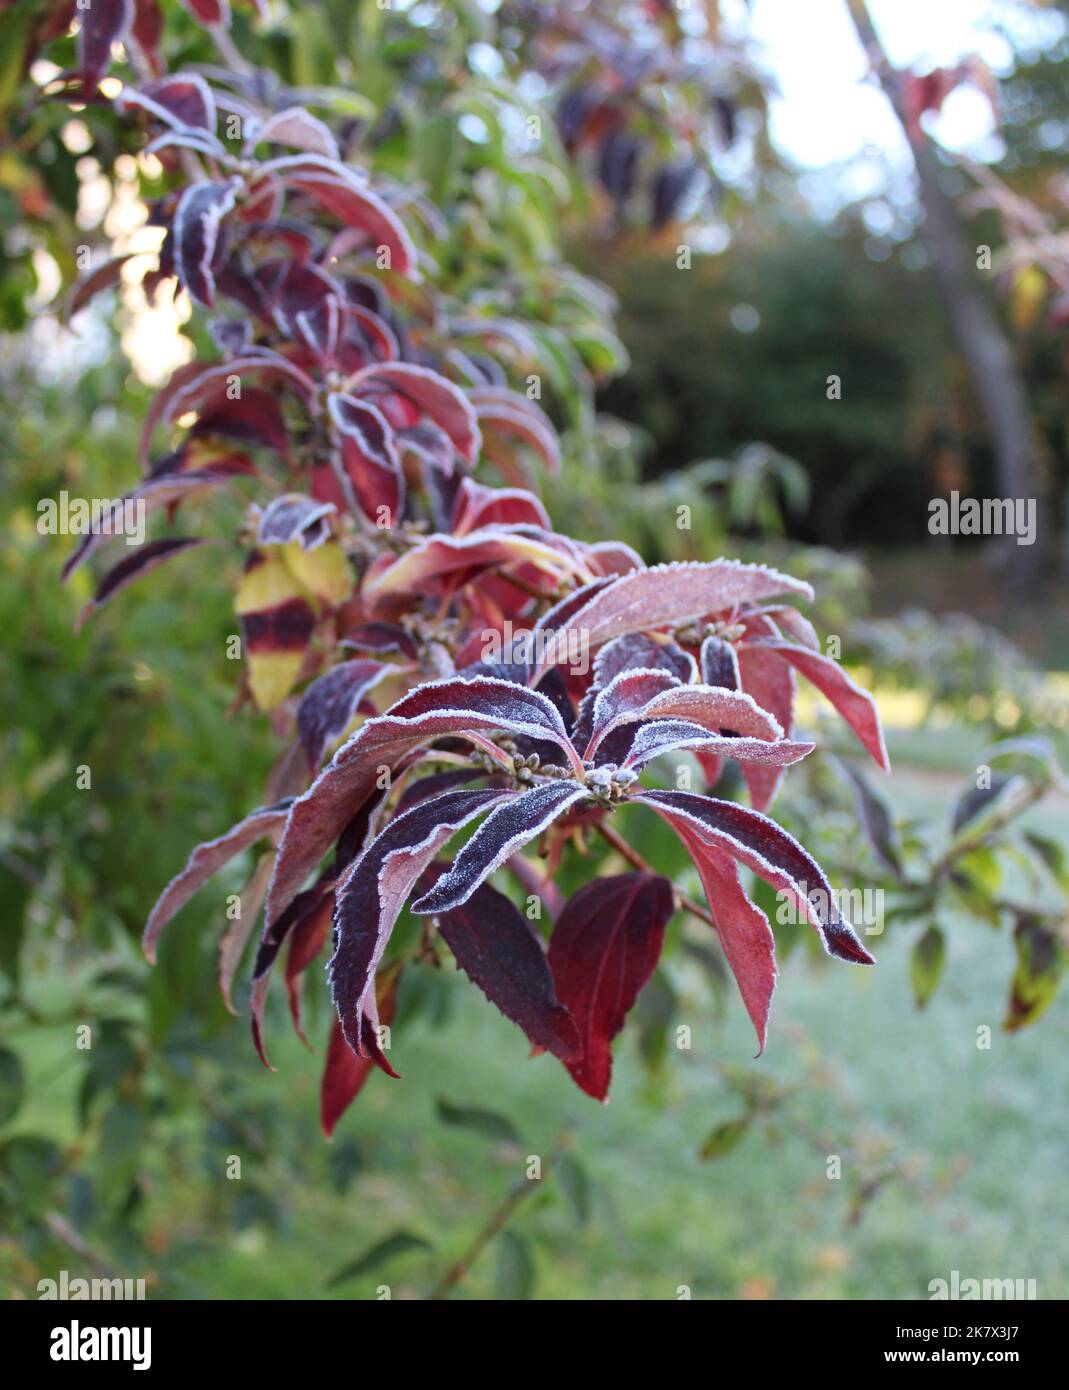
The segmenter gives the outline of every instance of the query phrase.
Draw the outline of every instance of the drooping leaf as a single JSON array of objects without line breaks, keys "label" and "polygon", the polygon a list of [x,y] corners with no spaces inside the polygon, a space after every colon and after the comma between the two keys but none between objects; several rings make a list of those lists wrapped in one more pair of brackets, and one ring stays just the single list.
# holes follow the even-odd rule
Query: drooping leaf
[{"label": "drooping leaf", "polygon": [[510,1120],[497,1112],[482,1108],[457,1105],[440,1097],[436,1101],[436,1111],[440,1120],[448,1126],[465,1129],[495,1141],[513,1144],[519,1144],[519,1137]]},{"label": "drooping leaf", "polygon": [[[333,1018],[327,1055],[321,1085],[320,1114],[324,1137],[331,1138],[339,1120],[359,1094],[375,1066],[385,1070],[374,1054],[364,1057],[355,1054],[346,1040],[338,1018]],[[394,1017],[401,971],[399,967],[383,969],[376,983],[378,1021],[384,1027],[391,1026]]]},{"label": "drooping leaf", "polygon": [[860,688],[837,662],[807,648],[769,639],[762,639],[761,646],[774,651],[793,666],[826,697],[856,734],[875,762],[885,771],[891,770],[876,703],[871,693]]},{"label": "drooping leaf", "polygon": [[131,25],[134,14],[133,0],[92,0],[92,4],[79,10],[80,28],[78,38],[79,65],[86,94],[91,96],[110,65],[112,45],[123,40]]},{"label": "drooping leaf", "polygon": [[628,1012],[655,969],[661,951],[665,928],[675,909],[670,881],[653,874],[634,873],[593,880],[575,893],[562,910],[550,940],[549,963],[561,1002],[570,1010],[578,1026],[584,1048],[580,1061],[565,1064],[581,1090],[602,1101],[608,1095],[612,1066],[611,1041],[622,1028]]},{"label": "drooping leaf", "polygon": [[558,1002],[542,942],[509,899],[485,882],[463,905],[440,915],[439,929],[460,967],[504,1015],[519,1026],[536,1047],[547,1049],[566,1062],[577,1060],[581,1043],[571,1014]]},{"label": "drooping leaf", "polygon": [[216,292],[215,267],[221,223],[235,206],[240,180],[236,178],[192,183],[181,195],[174,215],[173,230],[175,270],[180,282],[196,302],[209,307],[214,304]]},{"label": "drooping leaf", "polygon": [[403,1230],[393,1233],[371,1246],[364,1254],[335,1272],[326,1282],[325,1288],[334,1288],[401,1255],[419,1250],[428,1251],[434,1249],[430,1241]]},{"label": "drooping leaf", "polygon": [[89,617],[127,586],[167,561],[188,550],[208,543],[205,539],[193,537],[171,537],[150,542],[135,549],[133,553],[107,571],[100,581],[92,598],[83,607],[75,624],[79,629]]},{"label": "drooping leaf", "polygon": [[915,942],[910,956],[910,978],[917,1007],[923,1009],[937,986],[943,971],[946,953],[944,936],[939,927],[933,922]]},{"label": "drooping leaf", "polygon": [[1007,1013],[1003,1026],[1007,1031],[1014,1032],[1034,1022],[1050,1006],[1069,961],[1069,949],[1054,929],[1035,914],[1018,913],[1014,933],[1014,941],[1018,962],[1012,981]]},{"label": "drooping leaf", "polygon": [[793,838],[767,817],[740,805],[682,791],[647,791],[634,798],[658,811],[684,838],[695,838],[750,868],[774,888],[787,894],[816,928],[827,953],[855,963],[874,964],[873,959],[837,907],[833,890],[819,866]]},{"label": "drooping leaf", "polygon": [[448,792],[393,818],[348,869],[337,888],[334,924],[334,952],[328,968],[333,998],[346,1038],[355,1052],[362,1053],[361,1022],[365,1000],[392,929],[415,883],[435,854],[457,831],[513,794],[485,789]]},{"label": "drooping leaf", "polygon": [[522,1301],[532,1297],[535,1283],[535,1268],[528,1244],[524,1238],[513,1230],[504,1229],[498,1238],[498,1262],[495,1288],[496,1298],[505,1301]]},{"label": "drooping leaf", "polygon": [[263,837],[274,841],[280,835],[289,813],[290,804],[288,800],[254,811],[217,839],[197,845],[191,853],[185,867],[165,888],[151,911],[142,939],[143,951],[150,962],[155,962],[155,944],[164,926],[206,882],[236,855]]}]

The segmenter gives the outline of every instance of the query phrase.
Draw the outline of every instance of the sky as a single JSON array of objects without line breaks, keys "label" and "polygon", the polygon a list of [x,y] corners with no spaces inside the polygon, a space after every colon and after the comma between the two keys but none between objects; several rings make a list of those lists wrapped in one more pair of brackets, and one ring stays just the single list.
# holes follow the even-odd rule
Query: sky
[{"label": "sky", "polygon": [[[909,158],[903,135],[883,95],[864,79],[867,64],[848,15],[845,0],[752,0],[747,20],[744,0],[721,0],[725,18],[732,9],[759,44],[762,61],[775,78],[780,94],[773,99],[770,114],[771,135],[778,148],[795,163],[814,169],[858,159],[869,149],[903,167]],[[995,28],[996,19],[1009,17],[1018,39],[1041,38],[1059,20],[1041,12],[1010,15],[1004,0],[869,0],[870,11],[893,63],[923,71],[934,66],[952,66],[968,54],[977,54],[999,74],[1008,70],[1012,49]],[[990,109],[980,92],[962,87],[952,94],[930,132],[950,149],[968,152],[978,158],[994,158],[999,152]]]}]

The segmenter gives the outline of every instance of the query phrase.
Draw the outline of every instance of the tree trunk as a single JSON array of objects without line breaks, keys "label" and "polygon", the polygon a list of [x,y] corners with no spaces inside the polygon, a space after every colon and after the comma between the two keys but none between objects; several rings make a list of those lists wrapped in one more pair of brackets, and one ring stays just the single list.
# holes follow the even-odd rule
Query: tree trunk
[{"label": "tree trunk", "polygon": [[976,264],[966,247],[964,231],[954,203],[939,184],[940,164],[928,138],[909,121],[901,75],[891,67],[869,14],[866,0],[845,0],[857,33],[910,145],[918,177],[921,201],[925,216],[923,232],[954,339],[970,373],[974,388],[987,422],[994,450],[1000,495],[1005,498],[1036,500],[1036,537],[1033,546],[1018,545],[1014,537],[1004,537],[997,544],[997,554],[1008,582],[1015,588],[1026,588],[1042,577],[1047,549],[1047,536],[1042,457],[1022,377],[1010,343],[990,299],[978,277]]}]

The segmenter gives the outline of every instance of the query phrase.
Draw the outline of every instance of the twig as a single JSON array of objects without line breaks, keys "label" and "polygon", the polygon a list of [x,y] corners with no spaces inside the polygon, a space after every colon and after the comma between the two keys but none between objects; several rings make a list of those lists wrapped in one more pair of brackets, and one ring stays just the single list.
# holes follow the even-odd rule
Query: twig
[{"label": "twig", "polygon": [[[636,869],[645,873],[653,873],[657,872],[615,831],[602,823],[596,827],[599,834]],[[679,909],[684,910],[715,929],[716,925],[711,913],[690,897],[673,888],[673,893]]]},{"label": "twig", "polygon": [[490,1242],[505,1226],[524,1199],[536,1191],[562,1150],[563,1145],[558,1144],[543,1163],[542,1178],[535,1180],[524,1178],[518,1181],[489,1217],[460,1258],[450,1266],[429,1295],[431,1300],[443,1300],[465,1277],[475,1261]]}]

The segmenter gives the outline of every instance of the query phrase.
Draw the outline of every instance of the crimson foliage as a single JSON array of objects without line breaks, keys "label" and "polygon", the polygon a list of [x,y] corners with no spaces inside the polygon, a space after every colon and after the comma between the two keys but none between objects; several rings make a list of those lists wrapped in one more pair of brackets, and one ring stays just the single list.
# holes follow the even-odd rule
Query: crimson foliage
[{"label": "crimson foliage", "polygon": [[[763,1048],[776,973],[772,931],[739,876],[740,865],[796,903],[833,957],[872,963],[813,858],[765,814],[786,769],[814,747],[793,737],[796,671],[829,697],[879,765],[888,766],[874,701],[825,655],[795,601],[813,597],[807,585],[769,568],[726,559],[651,568],[622,543],[583,544],[555,531],[528,481],[532,461],[554,470],[561,454],[552,420],[508,375],[515,359],[472,348],[444,301],[423,238],[437,215],[418,191],[375,177],[344,159],[341,135],[312,110],[317,94],[286,91],[270,75],[241,68],[165,74],[154,4],[95,2],[82,16],[79,73],[64,77],[66,95],[95,102],[116,40],[141,48],[154,75],[114,99],[172,175],[172,188],[151,210],[165,237],[147,291],[173,281],[207,310],[217,356],[182,367],[155,400],[141,433],[145,475],[125,497],[172,518],[194,498],[250,484],[258,488],[237,599],[246,656],[245,694],[271,715],[287,743],[262,808],[194,853],[152,909],[144,939],[151,959],[162,928],[208,879],[242,851],[267,840],[275,856],[250,996],[256,1045],[264,1056],[263,1009],[274,964],[287,949],[286,981],[298,1030],[303,975],[333,938],[328,974],[338,1017],[327,1051],[321,1119],[328,1134],[375,1066],[393,1076],[382,1029],[393,1020],[402,968],[417,952],[387,953],[405,903],[429,923],[419,953],[433,952],[434,929],[481,991],[595,1098],[609,1092],[612,1041],[657,964],[666,927],[680,901],[671,883],[629,850],[636,872],[593,879],[561,906],[552,878],[565,845],[639,806],[660,815],[681,839],[696,867],[722,947]],[[657,758],[693,751],[712,790],[726,758],[742,768],[752,805],[656,785]],[[147,544],[103,575],[88,611],[202,538],[173,535]],[[532,921],[489,882],[497,874],[557,916],[548,947]],[[119,265],[92,272],[78,302],[115,280]],[[188,5],[205,25],[226,26],[224,5]],[[65,577],[86,560],[102,538],[90,536],[69,557]],[[538,841],[549,860],[545,874],[522,851]],[[237,943],[222,952],[227,993]],[[440,855],[461,831],[467,836],[451,862]],[[475,481],[485,460],[503,486]]]}]

